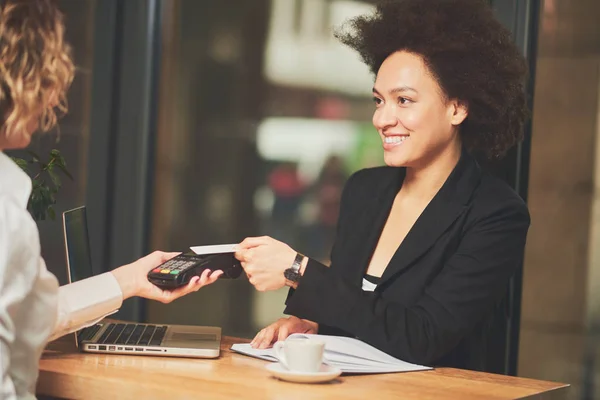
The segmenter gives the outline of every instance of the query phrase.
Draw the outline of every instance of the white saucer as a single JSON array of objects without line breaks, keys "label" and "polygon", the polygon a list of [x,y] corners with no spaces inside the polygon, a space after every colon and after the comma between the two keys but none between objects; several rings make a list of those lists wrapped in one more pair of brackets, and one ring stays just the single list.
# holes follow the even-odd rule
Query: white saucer
[{"label": "white saucer", "polygon": [[322,364],[320,371],[312,373],[310,372],[301,372],[291,371],[279,363],[269,363],[266,367],[275,377],[287,381],[301,383],[320,383],[330,381],[340,376],[342,372],[340,369],[324,364]]}]

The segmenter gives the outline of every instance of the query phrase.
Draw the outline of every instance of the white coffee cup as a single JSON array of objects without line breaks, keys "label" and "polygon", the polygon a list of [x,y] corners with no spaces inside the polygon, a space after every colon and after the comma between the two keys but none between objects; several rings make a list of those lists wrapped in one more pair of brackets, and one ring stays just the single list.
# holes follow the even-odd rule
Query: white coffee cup
[{"label": "white coffee cup", "polygon": [[292,338],[276,342],[273,347],[275,355],[279,360],[282,365],[291,371],[304,372],[318,372],[321,366],[324,352],[324,343],[320,341],[308,338]]}]

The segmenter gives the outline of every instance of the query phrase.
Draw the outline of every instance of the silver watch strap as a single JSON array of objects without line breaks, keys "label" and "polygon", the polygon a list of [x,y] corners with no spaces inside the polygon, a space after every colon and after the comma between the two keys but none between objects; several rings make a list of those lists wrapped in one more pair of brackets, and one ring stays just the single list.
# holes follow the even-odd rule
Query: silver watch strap
[{"label": "silver watch strap", "polygon": [[305,257],[304,255],[298,252],[297,253],[295,259],[291,267],[292,269],[295,273],[299,273],[300,271],[301,265]]}]

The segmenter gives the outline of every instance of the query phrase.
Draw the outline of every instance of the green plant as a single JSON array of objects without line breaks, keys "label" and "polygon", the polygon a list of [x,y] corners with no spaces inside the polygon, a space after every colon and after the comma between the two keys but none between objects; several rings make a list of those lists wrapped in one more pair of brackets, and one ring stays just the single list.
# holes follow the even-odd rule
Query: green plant
[{"label": "green plant", "polygon": [[57,203],[55,197],[62,184],[59,172],[61,172],[73,181],[72,175],[67,170],[65,161],[59,150],[54,149],[50,151],[50,159],[46,162],[42,161],[40,157],[33,151],[26,151],[32,157],[29,161],[22,158],[13,157],[14,162],[25,171],[32,179],[32,190],[28,205],[28,209],[35,221],[45,220],[47,216],[53,221],[56,216],[53,206]]}]

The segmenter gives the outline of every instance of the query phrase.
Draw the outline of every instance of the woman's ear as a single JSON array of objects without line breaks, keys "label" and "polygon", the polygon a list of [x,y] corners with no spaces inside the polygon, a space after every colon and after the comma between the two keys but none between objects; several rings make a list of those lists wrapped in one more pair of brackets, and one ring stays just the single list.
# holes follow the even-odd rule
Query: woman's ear
[{"label": "woman's ear", "polygon": [[468,115],[468,105],[465,101],[453,100],[451,102],[451,113],[452,111],[451,120],[451,125],[458,126],[465,120]]}]

